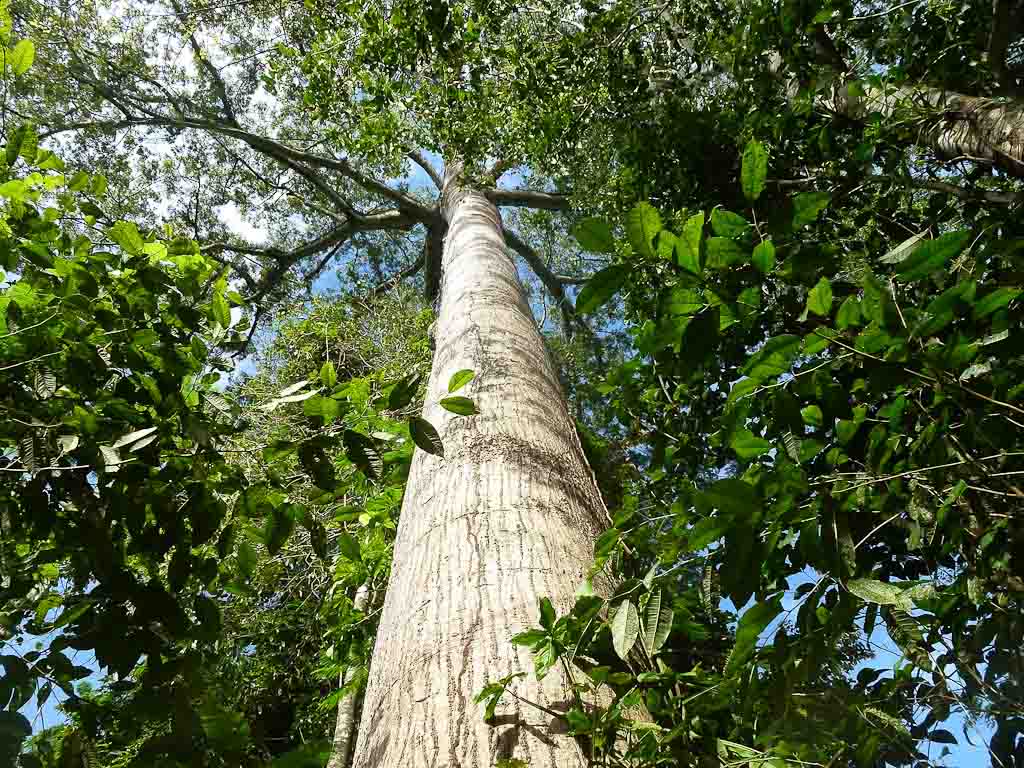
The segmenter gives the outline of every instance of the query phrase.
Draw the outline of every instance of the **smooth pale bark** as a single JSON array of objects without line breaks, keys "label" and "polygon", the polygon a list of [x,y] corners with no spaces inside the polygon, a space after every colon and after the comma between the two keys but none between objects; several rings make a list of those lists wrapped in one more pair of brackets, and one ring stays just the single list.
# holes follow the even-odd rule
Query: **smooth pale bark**
[{"label": "smooth pale bark", "polygon": [[920,112],[920,122],[912,127],[918,135],[918,143],[929,147],[946,158],[965,157],[987,161],[1016,176],[1024,176],[1024,110],[1017,102],[1001,103],[989,98],[981,98],[924,87],[884,88],[868,87],[862,96],[852,96],[844,85],[834,90],[832,108],[854,119],[859,119],[876,112],[887,120],[915,120]]},{"label": "smooth pale bark", "polygon": [[[352,743],[355,732],[358,697],[353,693],[341,699],[338,703],[336,724],[331,756],[324,768],[345,768],[349,765]],[[353,607],[358,611],[365,611],[367,604],[369,591],[367,585],[363,584],[359,587],[353,600]],[[350,682],[356,670],[348,667],[339,679],[339,684],[342,688]]]},{"label": "smooth pale bark", "polygon": [[[533,768],[574,768],[586,762],[561,720],[506,696],[493,726],[483,723],[483,708],[472,701],[485,684],[514,672],[529,672],[510,687],[519,696],[561,713],[573,705],[564,671],[556,666],[541,683],[535,680],[530,652],[509,643],[513,634],[538,624],[538,599],[550,596],[560,614],[569,609],[592,561],[594,539],[603,526],[604,505],[584,457],[555,372],[533,318],[504,239],[499,212],[483,194],[461,187],[456,167],[446,172],[441,211],[449,226],[444,249],[440,308],[435,330],[436,348],[423,416],[438,429],[444,443],[444,458],[417,450],[413,460],[394,551],[393,568],[379,626],[354,759],[355,768],[412,768],[423,766],[490,768],[501,758],[520,758]],[[457,394],[472,397],[480,413],[470,417],[452,415],[438,405],[453,374],[462,369],[472,369],[477,377]]]}]

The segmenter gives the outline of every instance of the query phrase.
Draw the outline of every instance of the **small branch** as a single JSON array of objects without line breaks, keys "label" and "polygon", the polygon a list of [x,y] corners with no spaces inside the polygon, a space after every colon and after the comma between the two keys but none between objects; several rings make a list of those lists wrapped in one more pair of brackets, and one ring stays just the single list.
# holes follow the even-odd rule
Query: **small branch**
[{"label": "small branch", "polygon": [[370,292],[370,297],[376,297],[385,293],[395,287],[406,279],[416,274],[424,266],[425,258],[422,253],[413,263],[374,287]]},{"label": "small branch", "polygon": [[[187,35],[190,46],[197,61],[208,75],[221,102],[226,118],[233,125],[237,127],[238,123],[223,78],[207,57],[199,44],[194,31],[189,31]],[[171,0],[171,4],[183,26],[187,24],[185,11],[178,0]]]},{"label": "small branch", "polygon": [[988,42],[987,53],[988,64],[997,81],[1004,91],[1011,92],[1015,91],[1015,81],[1007,66],[1007,53],[1009,46],[1015,38],[1024,8],[1019,0],[992,0],[993,15]]},{"label": "small branch", "polygon": [[485,177],[492,185],[496,185],[499,179],[509,170],[517,165],[517,161],[510,157],[506,157],[494,163],[486,172]]},{"label": "small branch", "polygon": [[408,153],[408,157],[423,169],[431,179],[439,191],[443,186],[443,179],[437,170],[421,152],[417,150],[413,150]]},{"label": "small branch", "polygon": [[565,294],[562,283],[558,278],[547,266],[538,254],[513,231],[507,230],[505,236],[507,244],[525,260],[543,284],[558,306],[562,314],[564,332],[568,335],[574,313],[574,308],[571,302]]},{"label": "small branch", "polygon": [[516,207],[523,207],[548,210],[569,210],[569,198],[565,195],[558,193],[550,193],[527,190],[509,190],[497,188],[484,190],[485,197],[497,206]]}]

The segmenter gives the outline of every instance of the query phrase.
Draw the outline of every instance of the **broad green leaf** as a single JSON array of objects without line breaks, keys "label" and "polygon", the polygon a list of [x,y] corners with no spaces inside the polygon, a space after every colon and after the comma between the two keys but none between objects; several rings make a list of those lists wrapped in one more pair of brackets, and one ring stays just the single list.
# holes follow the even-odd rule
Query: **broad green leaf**
[{"label": "broad green leaf", "polygon": [[35,47],[33,41],[26,39],[22,39],[7,53],[7,61],[15,75],[23,75],[28,71],[34,62],[35,52]]},{"label": "broad green leaf", "polygon": [[764,346],[749,359],[742,369],[742,373],[757,381],[763,381],[787,372],[800,349],[801,343],[800,337],[788,334],[774,337],[766,342]]},{"label": "broad green leaf", "polygon": [[333,362],[328,360],[321,367],[319,375],[320,380],[324,387],[330,390],[337,384],[337,376]]},{"label": "broad green leaf", "polygon": [[817,405],[810,405],[801,409],[801,415],[805,423],[814,427],[820,427],[823,423],[824,416],[821,408]]},{"label": "broad green leaf", "polygon": [[763,438],[754,435],[750,430],[742,429],[735,434],[730,444],[733,449],[741,460],[750,460],[771,450],[771,443]]},{"label": "broad green leaf", "polygon": [[453,393],[467,384],[475,377],[475,373],[471,370],[467,369],[462,369],[453,374],[448,385],[448,392]]},{"label": "broad green leaf", "polygon": [[706,239],[707,265],[709,269],[723,269],[735,264],[742,263],[746,258],[748,250],[732,239],[718,236]]},{"label": "broad green leaf", "polygon": [[629,653],[638,639],[640,628],[638,612],[636,608],[630,600],[624,600],[619,604],[612,621],[611,627],[613,646],[617,654],[621,659],[626,660]]},{"label": "broad green leaf", "polygon": [[900,263],[897,278],[909,282],[919,280],[942,268],[949,260],[961,252],[970,240],[971,234],[968,229],[944,234],[938,238],[921,243],[913,254]]},{"label": "broad green leaf", "polygon": [[604,219],[597,217],[590,217],[581,221],[573,228],[572,233],[583,249],[596,253],[606,253],[610,254],[615,252],[615,240],[610,225]]},{"label": "broad green leaf", "polygon": [[702,211],[689,217],[684,225],[681,237],[677,239],[676,252],[677,263],[684,269],[693,274],[700,275],[701,271],[700,249],[704,223],[704,215]]},{"label": "broad green leaf", "polygon": [[849,296],[841,305],[836,316],[836,327],[840,330],[844,330],[852,326],[860,325],[861,321],[860,299],[855,296]]},{"label": "broad green leaf", "polygon": [[862,578],[848,580],[846,586],[850,592],[865,601],[881,605],[893,605],[905,610],[911,610],[913,606],[911,600],[903,594],[903,590],[895,585],[871,579]]},{"label": "broad green leaf", "polygon": [[415,397],[418,390],[421,379],[420,373],[412,372],[394,385],[388,397],[387,406],[389,410],[401,410],[410,404]]},{"label": "broad green leaf", "polygon": [[453,413],[464,416],[470,416],[479,413],[474,403],[470,398],[459,396],[452,396],[441,399],[439,403],[443,408]]},{"label": "broad green leaf", "polygon": [[343,443],[345,447],[347,457],[368,477],[372,479],[380,476],[383,470],[383,462],[377,447],[371,438],[355,430],[347,429],[343,434]]},{"label": "broad green leaf", "polygon": [[679,246],[678,238],[671,232],[667,230],[662,230],[657,237],[657,251],[660,257],[665,260],[671,262],[676,262],[676,251]]},{"label": "broad green leaf", "polygon": [[628,275],[628,269],[623,265],[613,265],[600,271],[593,275],[580,291],[576,301],[576,311],[583,315],[591,313],[609,301],[622,287],[625,283]]},{"label": "broad green leaf", "polygon": [[830,315],[833,298],[831,283],[827,278],[822,277],[816,285],[811,290],[808,296],[807,307],[808,311],[818,315],[827,317]]},{"label": "broad green leaf", "polygon": [[752,259],[752,263],[764,274],[768,274],[774,269],[776,262],[776,254],[774,244],[769,240],[765,240],[756,246],[753,252]]},{"label": "broad green leaf", "polygon": [[768,153],[762,143],[753,139],[748,142],[742,156],[741,177],[741,188],[748,201],[753,202],[757,200],[763,191],[767,174],[767,167]]},{"label": "broad green leaf", "polygon": [[545,597],[540,599],[539,604],[540,622],[542,627],[548,630],[553,628],[556,617],[556,613],[549,598]]},{"label": "broad green leaf", "polygon": [[793,227],[797,229],[814,221],[818,216],[829,204],[831,197],[829,193],[823,192],[807,192],[795,196],[793,200],[794,215],[793,220]]},{"label": "broad green leaf", "polygon": [[716,508],[727,514],[739,515],[741,518],[749,516],[761,507],[756,490],[752,485],[737,478],[727,478],[716,482],[699,494],[698,499],[699,503],[709,508]]},{"label": "broad green leaf", "polygon": [[883,256],[879,258],[879,263],[893,264],[900,263],[910,256],[917,248],[921,240],[925,237],[926,233],[922,232],[908,238],[892,249]]},{"label": "broad green leaf", "polygon": [[134,223],[123,221],[117,222],[107,230],[107,235],[127,253],[131,255],[141,255],[145,244]]},{"label": "broad green leaf", "polygon": [[648,656],[653,655],[653,642],[657,629],[661,608],[662,593],[660,589],[652,592],[648,598],[644,611],[644,622],[641,628],[642,642]]},{"label": "broad green leaf", "polygon": [[770,601],[757,603],[742,614],[737,627],[734,647],[728,658],[726,668],[727,673],[733,672],[748,660],[753,653],[759,636],[778,615],[781,610],[781,601],[777,598]]},{"label": "broad green leaf", "polygon": [[729,238],[740,238],[745,236],[749,233],[751,225],[745,218],[733,212],[721,208],[717,208],[712,211],[711,220],[712,229],[716,235]]},{"label": "broad green leaf", "polygon": [[343,531],[339,533],[337,540],[340,554],[347,559],[356,563],[361,562],[362,558],[360,545],[357,539],[349,533]]},{"label": "broad green leaf", "polygon": [[215,320],[223,328],[228,329],[231,325],[231,313],[229,305],[221,292],[218,291],[213,294],[211,305],[212,313]]},{"label": "broad green leaf", "polygon": [[429,453],[440,456],[444,456],[444,448],[443,443],[436,429],[427,421],[419,417],[412,417],[409,422],[409,428],[411,437],[418,447]]},{"label": "broad green leaf", "polygon": [[1006,306],[1022,293],[1022,289],[1011,287],[1000,287],[977,300],[974,306],[974,314],[977,319],[983,318]]},{"label": "broad green leaf", "polygon": [[632,208],[626,216],[626,230],[631,244],[636,251],[647,258],[654,258],[656,254],[652,247],[653,240],[663,228],[661,218],[657,210],[647,202],[641,202]]}]

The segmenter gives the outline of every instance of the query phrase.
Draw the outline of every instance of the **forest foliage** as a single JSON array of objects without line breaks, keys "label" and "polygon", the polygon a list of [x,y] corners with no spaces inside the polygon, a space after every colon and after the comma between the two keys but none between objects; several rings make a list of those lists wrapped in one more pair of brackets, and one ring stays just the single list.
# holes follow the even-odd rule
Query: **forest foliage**
[{"label": "forest foliage", "polygon": [[[324,765],[337,703],[364,687],[412,451],[443,451],[434,428],[418,416],[430,362],[436,204],[407,172],[458,155],[499,203],[510,170],[529,192],[502,209],[537,312],[611,517],[573,610],[561,616],[542,599],[534,627],[506,640],[531,650],[533,670],[489,670],[478,713],[489,721],[516,692],[517,679],[562,666],[576,683],[576,704],[561,718],[593,765],[933,765],[966,740],[983,741],[994,766],[1024,765],[1020,485],[1024,415],[1020,127],[995,118],[1020,114],[1021,10],[1012,3],[709,2],[516,4],[406,0],[388,5],[307,2],[283,15],[262,1],[224,8],[179,2],[132,4],[120,17],[91,2],[69,10],[35,0],[12,1],[0,22],[4,59],[0,336],[0,761],[23,766]],[[267,229],[270,246],[233,234],[218,213],[226,202]],[[477,372],[459,372],[441,405],[467,419],[477,410],[462,388]],[[67,722],[37,733],[23,712],[58,701]],[[191,67],[159,58],[160,40],[191,51]],[[308,292],[336,264],[338,290]]]}]

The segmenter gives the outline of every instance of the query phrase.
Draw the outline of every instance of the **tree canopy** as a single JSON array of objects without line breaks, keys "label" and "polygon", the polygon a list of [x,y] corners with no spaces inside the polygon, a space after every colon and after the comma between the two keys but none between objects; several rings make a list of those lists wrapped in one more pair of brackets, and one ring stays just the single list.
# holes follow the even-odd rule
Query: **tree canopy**
[{"label": "tree canopy", "polygon": [[[1015,1],[906,3],[707,0],[523,3],[402,0],[392,3],[10,0],[0,18],[3,57],[0,260],[0,756],[19,766],[325,765],[339,703],[364,689],[412,452],[438,452],[437,430],[420,416],[446,234],[442,190],[459,173],[497,205],[610,517],[572,611],[561,615],[543,598],[533,628],[502,640],[531,650],[533,670],[488,669],[478,716],[496,724],[523,676],[567,669],[576,697],[559,719],[592,765],[945,765],[975,742],[995,767],[1024,764],[1020,486],[1024,409],[1021,341],[1024,12]],[[440,406],[469,420],[477,413],[466,369],[454,377]],[[37,734],[22,712],[58,700],[67,722]]]}]

